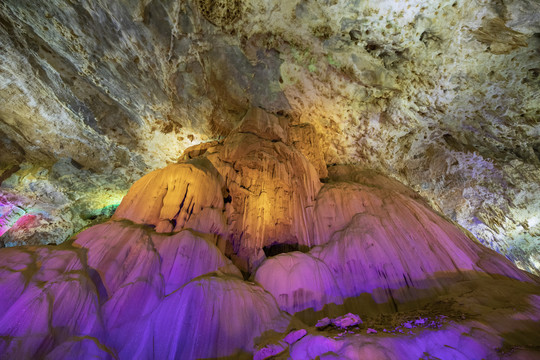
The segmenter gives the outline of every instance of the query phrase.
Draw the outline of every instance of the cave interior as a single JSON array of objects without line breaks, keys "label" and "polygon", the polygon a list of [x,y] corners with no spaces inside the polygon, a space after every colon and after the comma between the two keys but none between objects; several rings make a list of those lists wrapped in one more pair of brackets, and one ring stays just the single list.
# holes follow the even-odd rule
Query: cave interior
[{"label": "cave interior", "polygon": [[0,8],[0,359],[251,359],[540,360],[540,1],[534,0],[82,0],[2,0]]}]

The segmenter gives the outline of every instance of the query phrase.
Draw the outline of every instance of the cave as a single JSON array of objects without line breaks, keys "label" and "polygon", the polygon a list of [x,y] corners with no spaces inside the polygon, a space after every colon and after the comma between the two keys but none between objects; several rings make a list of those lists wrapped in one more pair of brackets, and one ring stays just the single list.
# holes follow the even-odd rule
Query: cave
[{"label": "cave", "polygon": [[130,359],[419,360],[540,360],[540,2],[533,0],[380,0],[79,0],[2,0],[0,12],[0,359]]}]

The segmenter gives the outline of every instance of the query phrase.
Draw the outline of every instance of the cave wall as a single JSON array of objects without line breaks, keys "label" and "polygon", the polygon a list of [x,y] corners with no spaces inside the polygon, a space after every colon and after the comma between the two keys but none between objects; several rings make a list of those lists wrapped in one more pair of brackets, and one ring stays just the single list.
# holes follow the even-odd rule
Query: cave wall
[{"label": "cave wall", "polygon": [[233,130],[250,107],[257,106],[290,119],[292,125],[310,124],[314,130],[309,140],[320,143],[323,156],[315,166],[323,178],[325,165],[351,163],[378,170],[412,187],[436,209],[474,234],[480,241],[512,259],[519,266],[535,273],[540,270],[540,123],[540,20],[540,5],[534,1],[378,1],[209,1],[34,1],[7,0],[0,4],[0,156],[3,244],[12,245],[19,243],[59,243],[86,225],[107,216],[134,181],[147,172],[176,161],[186,147],[211,140],[221,140]]}]

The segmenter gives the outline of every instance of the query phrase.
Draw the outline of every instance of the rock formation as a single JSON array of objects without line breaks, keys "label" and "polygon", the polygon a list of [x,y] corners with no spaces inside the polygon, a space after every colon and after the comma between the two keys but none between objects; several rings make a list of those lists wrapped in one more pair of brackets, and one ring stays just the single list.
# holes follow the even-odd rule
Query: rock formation
[{"label": "rock formation", "polygon": [[[155,228],[156,232],[165,233],[184,228],[187,224],[196,223],[199,216],[206,218],[205,226],[212,215],[214,208],[221,212],[223,205],[223,180],[211,163],[207,160],[193,160],[183,164],[174,164],[160,170],[155,171],[145,176],[134,184],[120,205],[115,214],[114,219],[126,219],[136,223],[150,225]],[[223,231],[219,225],[219,215],[217,215],[218,223],[215,230],[219,233]],[[210,232],[196,227],[193,229],[205,232]]]},{"label": "rock formation", "polygon": [[223,142],[223,146],[218,146],[206,155],[224,177],[230,198],[226,211],[229,227],[228,239],[232,245],[234,254],[247,262],[240,268],[247,270],[257,266],[264,257],[263,249],[281,245],[310,246],[312,237],[311,231],[312,213],[315,197],[321,186],[318,175],[315,169],[302,153],[288,143],[288,128],[287,119],[269,114],[260,109],[252,109],[246,114],[241,123]]},{"label": "rock formation", "polygon": [[312,135],[311,127],[290,125],[288,117],[272,115],[258,108],[250,110],[226,139],[187,150],[179,162],[145,175],[134,184],[110,220],[88,228],[60,246],[28,246],[0,249],[0,339],[0,359],[63,358],[143,359],[256,358],[383,358],[394,359],[441,358],[485,358],[518,359],[538,357],[540,284],[538,278],[517,269],[508,259],[485,247],[445,217],[435,212],[414,191],[380,174],[353,166],[334,166],[327,169],[325,183],[319,181],[320,172],[309,162],[319,159],[317,145],[294,147],[300,130]]},{"label": "rock formation", "polygon": [[342,304],[344,298],[331,270],[325,263],[310,255],[295,251],[275,256],[264,261],[255,273],[254,280],[262,286],[275,297],[281,309],[290,313],[295,313],[306,309],[321,310],[324,305],[332,303],[337,304]]}]

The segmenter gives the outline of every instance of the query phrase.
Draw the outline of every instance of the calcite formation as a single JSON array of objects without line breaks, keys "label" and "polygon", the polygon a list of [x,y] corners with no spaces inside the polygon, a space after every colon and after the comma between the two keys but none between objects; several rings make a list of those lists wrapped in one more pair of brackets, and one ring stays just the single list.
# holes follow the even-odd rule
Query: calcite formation
[{"label": "calcite formation", "polygon": [[[244,282],[239,271],[209,241],[186,230],[167,236],[127,221],[116,221],[96,226],[80,234],[74,242],[61,248],[46,246],[3,250],[1,255],[2,283],[2,306],[6,310],[0,321],[0,358],[28,359],[37,357],[56,358],[89,358],[94,354],[100,358],[166,358],[189,359],[215,357],[253,351],[252,339],[269,329],[281,331],[287,326],[287,315],[280,312],[273,297],[258,286]],[[203,334],[209,340],[201,348],[198,338]],[[154,349],[161,338],[158,352]]]},{"label": "calcite formation", "polygon": [[253,279],[262,286],[275,297],[281,309],[290,313],[295,313],[306,309],[321,310],[324,305],[332,303],[337,304],[342,304],[344,298],[331,270],[324,262],[310,255],[295,251],[275,256],[268,259],[258,268]]},{"label": "calcite formation", "polygon": [[479,243],[475,238],[434,210],[411,189],[378,173],[353,166],[335,166],[328,168],[324,184],[309,159],[318,159],[316,145],[297,148],[288,135],[303,129],[312,134],[309,126],[291,124],[287,115],[276,116],[258,108],[249,110],[231,134],[223,140],[188,149],[176,163],[143,176],[131,188],[111,219],[86,229],[59,246],[23,246],[0,249],[0,354],[1,359],[65,358],[142,359],[264,359],[273,356],[285,359],[339,358],[344,359],[375,358],[404,359],[433,358],[492,359],[520,359],[537,357],[540,328],[540,282],[538,278],[515,267],[508,259]]},{"label": "calcite formation", "polygon": [[[163,169],[152,172],[135,183],[120,205],[115,214],[114,219],[124,219],[153,226],[157,232],[170,232],[184,228],[189,223],[188,227],[201,231],[206,232],[196,226],[190,226],[200,215],[206,219],[203,224],[207,225],[213,209],[218,209],[220,214],[224,204],[224,196],[223,192],[224,184],[222,177],[208,160],[193,160],[183,164],[173,164]],[[219,234],[219,225],[216,230]]]},{"label": "calcite formation", "polygon": [[319,178],[315,168],[299,150],[288,144],[288,128],[287,119],[268,114],[261,109],[249,110],[237,129],[233,130],[232,134],[223,141],[223,146],[215,148],[212,154],[208,153],[207,157],[225,177],[231,200],[226,209],[229,222],[230,241],[236,256],[250,260],[243,267],[251,268],[259,264],[264,255],[263,248],[270,252],[272,246],[286,245],[301,246],[310,246],[312,237],[311,231],[312,213],[315,197],[320,188]]},{"label": "calcite formation", "polygon": [[219,244],[229,256],[234,256],[242,270],[247,271],[259,264],[264,257],[264,249],[269,249],[273,246],[284,245],[309,247],[312,243],[312,213],[315,197],[321,186],[317,171],[304,155],[288,141],[288,118],[271,115],[258,107],[247,112],[239,126],[224,141],[212,143],[203,149],[199,147],[187,149],[182,162],[150,173],[136,182],[118,208],[113,218],[122,219],[153,226],[157,232],[165,233],[187,228],[201,232],[214,234],[222,239]]}]

